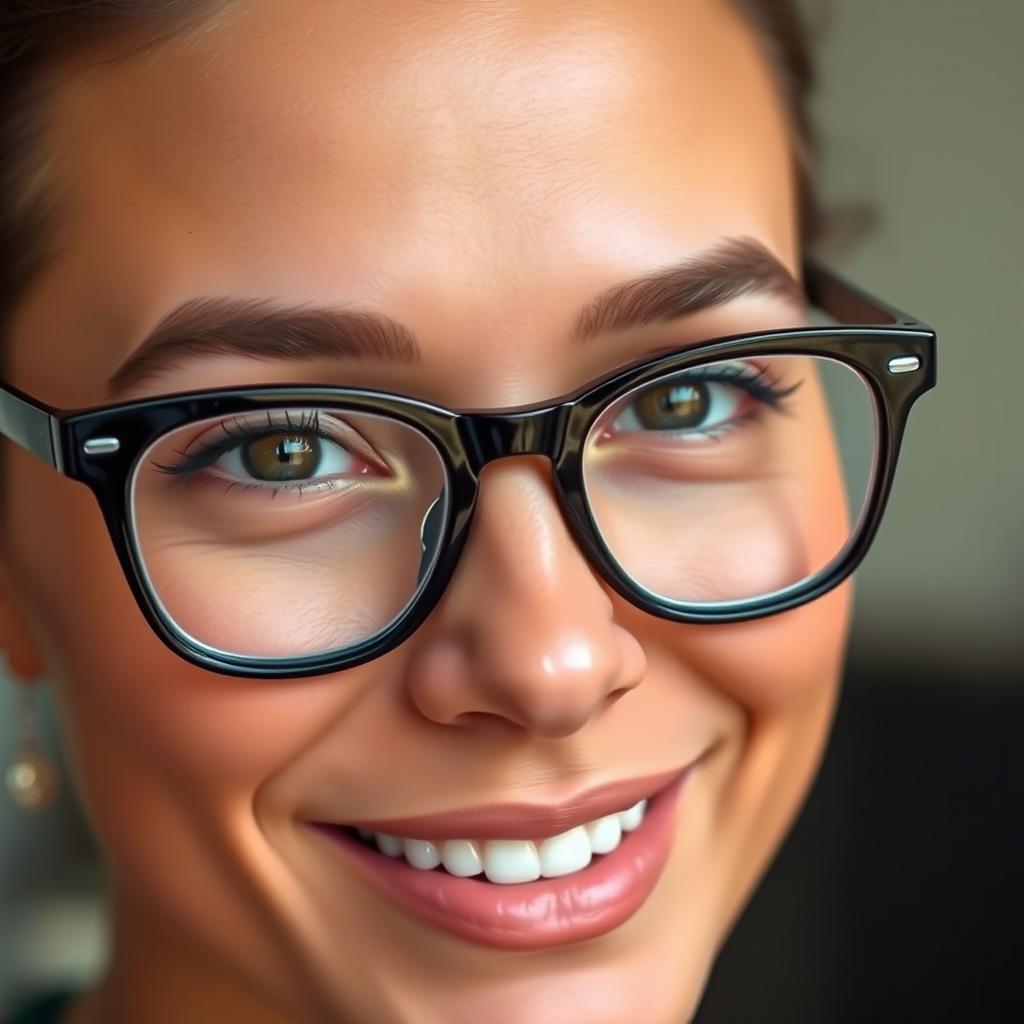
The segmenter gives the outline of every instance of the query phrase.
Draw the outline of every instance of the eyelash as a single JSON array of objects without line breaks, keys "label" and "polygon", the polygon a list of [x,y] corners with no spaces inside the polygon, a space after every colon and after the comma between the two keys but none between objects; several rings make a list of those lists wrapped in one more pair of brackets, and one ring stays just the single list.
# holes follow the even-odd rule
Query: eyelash
[{"label": "eyelash", "polygon": [[185,478],[216,463],[220,458],[246,441],[260,440],[274,433],[288,431],[313,435],[339,445],[339,440],[320,426],[318,410],[303,414],[298,422],[294,423],[286,410],[284,422],[275,422],[268,410],[266,426],[254,426],[235,419],[229,422],[235,424],[233,429],[226,423],[219,425],[224,436],[218,440],[202,444],[197,451],[190,453],[186,451],[177,452],[181,461],[175,464],[155,464],[155,468],[161,472],[172,476]]},{"label": "eyelash", "polygon": [[[684,372],[664,383],[694,381],[710,384],[719,384],[736,388],[762,407],[784,415],[789,412],[786,400],[803,385],[802,380],[788,386],[781,386],[781,378],[777,371],[773,373],[765,366],[756,367],[749,364],[736,364],[734,368],[724,365],[700,367]],[[681,433],[716,440],[721,438],[744,423],[757,419],[761,414],[762,408],[754,408],[728,422],[704,428],[697,427],[687,431],[651,431],[668,436],[677,436]]]},{"label": "eyelash", "polygon": [[787,387],[781,387],[779,374],[772,375],[766,367],[753,368],[744,365],[733,371],[723,367],[701,367],[680,374],[679,380],[697,380],[708,383],[720,383],[738,387],[747,393],[750,397],[776,411],[786,413],[785,400],[802,386],[803,380]]}]

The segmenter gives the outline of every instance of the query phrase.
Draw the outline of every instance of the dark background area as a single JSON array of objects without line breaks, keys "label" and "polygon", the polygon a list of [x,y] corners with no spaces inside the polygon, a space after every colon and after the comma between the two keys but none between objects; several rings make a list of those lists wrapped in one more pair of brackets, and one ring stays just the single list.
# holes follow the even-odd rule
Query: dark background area
[{"label": "dark background area", "polygon": [[985,684],[973,693],[966,680],[890,665],[884,667],[851,664],[828,753],[806,804],[765,879],[721,953],[695,1024],[935,1024],[1024,1020],[1022,956],[1024,952],[1024,772],[1020,769],[1024,732],[1024,684],[1019,677],[1003,680],[1016,699],[993,701]]}]

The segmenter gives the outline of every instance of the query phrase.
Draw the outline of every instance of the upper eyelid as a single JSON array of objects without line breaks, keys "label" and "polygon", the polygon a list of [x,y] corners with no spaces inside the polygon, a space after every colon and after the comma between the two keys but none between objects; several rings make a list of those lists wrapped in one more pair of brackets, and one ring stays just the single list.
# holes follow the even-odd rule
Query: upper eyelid
[{"label": "upper eyelid", "polygon": [[[330,415],[322,415],[323,411],[317,408],[315,419],[311,422],[301,420],[297,423],[284,420],[277,422],[268,420],[264,422],[244,425],[242,434],[233,435],[225,428],[224,433],[229,438],[233,437],[240,442],[248,438],[256,438],[277,433],[312,433],[325,439],[360,449],[360,454],[379,459],[379,455],[358,431],[343,420]],[[238,421],[242,417],[233,417],[228,423]],[[330,424],[334,429],[325,429],[324,423]],[[303,416],[310,410],[302,410]],[[294,410],[279,410],[286,413]],[[268,415],[275,410],[267,410]],[[216,426],[223,428],[223,423]]]},{"label": "upper eyelid", "polygon": [[[734,383],[750,393],[761,391],[766,399],[776,398],[780,400],[795,392],[803,383],[802,379],[791,385],[779,387],[778,383],[766,378],[768,369],[764,366],[759,367],[737,361],[733,364],[725,363],[709,363],[672,372],[643,386],[643,388],[663,386],[676,379],[697,378],[702,376],[706,379],[716,377],[715,382],[725,382]],[[737,366],[736,370],[728,370],[728,366]]]},{"label": "upper eyelid", "polygon": [[[246,433],[232,433],[226,425],[242,420],[242,416],[236,416],[213,425],[191,440],[184,450],[180,451],[181,461],[174,466],[164,467],[166,472],[186,472],[190,464],[192,469],[204,468],[245,442],[247,437],[254,439],[280,432],[311,433],[326,440],[336,443],[352,453],[388,470],[392,469],[386,458],[363,438],[359,432],[341,420],[328,416],[326,420],[343,430],[332,432],[322,428],[323,418],[318,416],[315,423],[289,423],[283,419],[279,422],[265,421],[254,424],[246,424]],[[211,430],[221,430],[219,439],[204,440]],[[267,416],[276,410],[266,410]]]}]

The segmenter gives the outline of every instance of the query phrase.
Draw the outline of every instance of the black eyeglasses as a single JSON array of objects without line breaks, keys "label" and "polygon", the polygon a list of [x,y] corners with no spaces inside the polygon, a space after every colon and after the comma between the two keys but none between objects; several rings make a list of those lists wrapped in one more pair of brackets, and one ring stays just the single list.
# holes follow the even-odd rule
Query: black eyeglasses
[{"label": "black eyeglasses", "polygon": [[731,336],[644,360],[551,402],[498,411],[454,411],[412,398],[364,389],[288,386],[209,390],[82,411],[57,411],[12,388],[0,388],[0,433],[93,490],[138,606],[161,639],[185,660],[223,674],[271,677],[311,676],[361,664],[398,646],[425,620],[451,578],[469,531],[484,465],[513,455],[541,455],[551,459],[556,493],[566,522],[592,566],[620,596],[652,615],[688,623],[732,622],[771,615],[810,602],[843,581],[862,560],[881,520],[910,407],[935,381],[935,333],[924,324],[858,291],[810,260],[804,274],[810,302],[844,325]]}]

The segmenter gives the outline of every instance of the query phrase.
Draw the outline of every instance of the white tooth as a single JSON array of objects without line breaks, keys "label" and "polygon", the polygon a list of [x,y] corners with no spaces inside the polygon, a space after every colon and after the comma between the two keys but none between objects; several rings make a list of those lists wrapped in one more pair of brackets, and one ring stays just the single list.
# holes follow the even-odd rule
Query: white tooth
[{"label": "white tooth", "polygon": [[592,850],[595,854],[603,854],[611,852],[619,845],[622,833],[622,827],[619,814],[615,813],[596,820],[585,825]]},{"label": "white tooth", "polygon": [[629,832],[635,830],[642,823],[647,803],[645,798],[623,812],[619,812],[619,818],[621,825],[623,831]]},{"label": "white tooth", "polygon": [[406,860],[414,867],[425,870],[433,869],[441,863],[441,857],[437,847],[433,842],[408,838],[403,840],[403,850]]},{"label": "white tooth", "polygon": [[402,855],[403,851],[403,843],[401,839],[392,835],[377,833],[375,836],[379,850],[390,857],[398,857]]},{"label": "white tooth", "polygon": [[443,865],[450,874],[460,877],[468,877],[480,874],[484,871],[480,850],[480,845],[474,841],[460,839],[445,841],[441,849],[441,857]]},{"label": "white tooth", "polygon": [[540,865],[536,847],[532,841],[514,840],[492,840],[485,843],[483,857],[484,873],[490,882],[510,884],[534,881],[540,877]]},{"label": "white tooth", "polygon": [[541,872],[547,878],[557,877],[577,871],[587,866],[591,862],[592,852],[586,829],[582,826],[577,826],[561,834],[544,840],[539,846],[539,856]]}]

